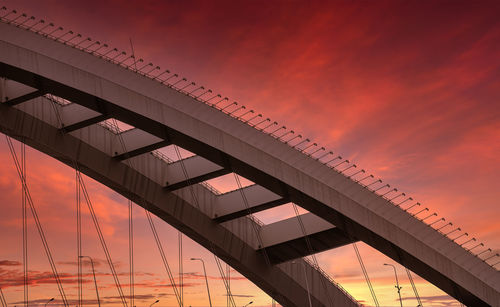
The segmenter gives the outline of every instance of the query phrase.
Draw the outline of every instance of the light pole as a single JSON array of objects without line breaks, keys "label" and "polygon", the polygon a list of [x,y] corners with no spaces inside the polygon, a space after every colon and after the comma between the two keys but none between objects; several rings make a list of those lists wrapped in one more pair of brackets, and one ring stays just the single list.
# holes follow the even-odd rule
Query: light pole
[{"label": "light pole", "polygon": [[46,307],[47,305],[48,304],[54,300],[54,298],[52,298],[46,302],[44,306]]},{"label": "light pole", "polygon": [[81,258],[88,258],[90,261],[93,274],[94,281],[96,292],[96,293],[98,304],[99,307],[101,306],[100,301],[98,289],[97,284],[94,265],[93,259],[89,256],[78,256]]},{"label": "light pole", "polygon": [[208,282],[205,266],[203,259],[199,258],[191,258],[191,260],[198,260],[202,262],[204,272],[206,283],[207,290],[209,302],[210,307],[212,307],[212,304],[210,294]]},{"label": "light pole", "polygon": [[250,302],[243,306],[244,307],[246,307],[252,304],[253,302],[254,301],[250,301]]},{"label": "light pole", "polygon": [[159,302],[159,300],[157,300],[151,304],[150,305],[149,307],[150,307]]},{"label": "light pole", "polygon": [[402,287],[399,286],[398,278],[395,266],[391,264],[385,264],[384,262],[384,265],[389,266],[391,266],[394,270],[396,281],[396,286],[395,286],[397,290],[399,296],[400,306],[403,307],[402,303],[402,299],[401,296],[400,291]]},{"label": "light pole", "polygon": [[[303,262],[301,262],[304,274],[305,281],[307,290],[309,306],[312,307],[312,304],[310,295],[310,291],[308,283],[308,281],[306,273],[305,263]],[[292,264],[298,264],[297,262],[293,261]]]}]

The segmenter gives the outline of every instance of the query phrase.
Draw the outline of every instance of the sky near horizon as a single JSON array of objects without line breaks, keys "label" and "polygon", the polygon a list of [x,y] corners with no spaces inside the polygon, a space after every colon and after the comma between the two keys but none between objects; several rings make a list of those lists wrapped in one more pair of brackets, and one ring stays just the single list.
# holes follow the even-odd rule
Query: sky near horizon
[{"label": "sky near horizon", "polygon": [[[500,1],[316,1],[312,2],[290,1],[26,1],[0,0],[0,5],[49,21],[128,52],[132,38],[136,55],[247,106],[348,159],[406,193],[497,252],[500,246],[500,154]],[[74,256],[74,171],[51,158],[30,149],[28,153],[28,180],[48,238],[53,244],[60,271],[66,272],[65,285],[72,294],[76,294]],[[6,143],[0,139],[0,280],[9,303],[18,304],[22,301],[20,221],[20,186]],[[137,252],[137,293],[142,295],[139,305],[148,305],[159,297],[158,306],[175,306],[175,300],[142,212],[137,208],[135,213]],[[128,285],[127,222],[127,200],[87,177],[88,188],[121,276],[122,284]],[[373,305],[351,245],[317,255],[322,267],[360,301]],[[381,264],[388,259],[364,244],[359,246],[382,306],[397,306],[393,272]],[[34,275],[30,299],[43,304],[57,293],[34,228],[31,224],[30,264]],[[95,256],[104,297],[112,304],[118,304],[110,276],[89,220],[85,214],[84,249]],[[195,243],[185,239],[184,257],[201,256],[209,262],[207,269],[216,305],[226,306],[225,292],[212,255]],[[207,300],[200,264],[184,260],[187,305],[204,306]],[[270,306],[271,300],[264,293],[233,271],[235,298],[239,306],[254,300],[253,306]],[[427,306],[459,306],[456,302],[432,285],[416,276],[417,287]],[[177,271],[177,233],[156,219],[165,246],[172,250],[168,257]],[[416,306],[412,291],[402,267],[398,266],[406,304]],[[279,212],[269,211],[258,215],[265,223],[294,212],[288,207]],[[91,277],[86,275],[85,292],[89,299],[94,299]]]}]

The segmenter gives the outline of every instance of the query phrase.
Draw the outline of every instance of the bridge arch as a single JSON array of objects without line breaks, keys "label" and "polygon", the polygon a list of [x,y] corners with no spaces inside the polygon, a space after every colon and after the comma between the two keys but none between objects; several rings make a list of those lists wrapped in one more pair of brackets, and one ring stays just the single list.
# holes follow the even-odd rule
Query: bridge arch
[{"label": "bridge arch", "polygon": [[[364,242],[415,272],[463,303],[474,306],[500,305],[500,277],[497,271],[450,240],[358,183],[276,139],[185,94],[103,59],[20,28],[1,23],[0,28],[0,76],[5,78],[0,109],[0,130],[70,165],[76,160],[83,172],[138,203],[144,199],[148,209],[216,254],[285,306],[307,306],[307,295],[303,277],[299,277],[299,270],[286,261],[298,257],[292,238],[267,237],[264,247],[252,231],[251,219],[242,218],[246,211],[240,205],[222,206],[223,197],[217,197],[195,183],[228,172],[235,172],[255,182],[266,191],[254,194],[270,193],[265,202],[256,202],[253,210],[267,208],[283,201],[292,201],[312,213],[303,219],[313,219],[305,227],[320,227],[313,234],[327,234],[316,249],[330,248],[359,240]],[[191,160],[190,180],[184,180],[178,175],[180,166],[158,164],[150,155],[143,154],[152,148],[166,143],[179,145],[200,157],[198,162]],[[136,152],[121,152],[114,137],[95,124],[106,118],[115,118],[136,128],[129,136]],[[308,265],[308,276],[316,285],[312,294],[315,306],[330,305],[320,283],[325,285],[325,276]],[[64,127],[59,126],[50,101],[41,95],[51,93],[74,103],[58,107]],[[333,284],[328,282],[328,292],[340,306],[356,305],[353,300]],[[206,201],[199,209],[192,205],[191,188]],[[271,251],[275,265],[267,266],[261,248]],[[124,160],[136,161],[136,167],[128,167]],[[3,100],[7,93],[18,93]]]}]

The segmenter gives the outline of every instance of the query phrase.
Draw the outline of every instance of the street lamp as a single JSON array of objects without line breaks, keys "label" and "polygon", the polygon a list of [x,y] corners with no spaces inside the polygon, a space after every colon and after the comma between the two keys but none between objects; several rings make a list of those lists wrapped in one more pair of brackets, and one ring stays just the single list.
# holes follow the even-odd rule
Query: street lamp
[{"label": "street lamp", "polygon": [[399,286],[398,278],[395,266],[391,264],[385,264],[384,262],[384,265],[389,266],[391,266],[394,270],[396,281],[396,286],[395,286],[397,290],[399,297],[400,302],[400,306],[403,307],[402,303],[402,299],[401,296],[400,291],[402,287]]},{"label": "street lamp", "polygon": [[206,283],[207,290],[209,302],[210,307],[212,307],[212,304],[210,294],[208,282],[205,266],[203,259],[199,258],[192,258],[189,260],[198,260],[202,262],[204,272]]},{"label": "street lamp", "polygon": [[52,298],[46,302],[44,306],[46,307],[47,305],[48,304],[54,300],[54,298]]},{"label": "street lamp", "polygon": [[159,302],[159,300],[156,300],[156,301],[149,305],[150,307]]},{"label": "street lamp", "polygon": [[99,307],[101,306],[100,301],[98,290],[96,278],[94,264],[93,259],[89,256],[78,256],[81,258],[88,258],[90,261],[93,274],[94,281],[96,292],[96,293],[98,304]]},{"label": "street lamp", "polygon": [[[303,262],[301,262],[304,274],[305,281],[307,290],[309,306],[312,307],[311,297],[310,296],[310,292],[309,288],[308,281],[306,273],[305,263]],[[297,264],[297,262],[293,261],[292,264]]]}]

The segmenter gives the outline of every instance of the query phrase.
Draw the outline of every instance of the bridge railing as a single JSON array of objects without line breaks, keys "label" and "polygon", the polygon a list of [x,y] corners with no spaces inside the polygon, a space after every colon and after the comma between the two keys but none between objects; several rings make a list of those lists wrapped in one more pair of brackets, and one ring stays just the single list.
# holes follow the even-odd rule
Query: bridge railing
[{"label": "bridge railing", "polygon": [[[474,238],[468,239],[468,234],[459,227],[447,232],[440,231],[448,226],[453,226],[453,222],[441,226],[446,221],[443,217],[429,224],[428,218],[438,218],[436,212],[423,218],[417,217],[424,212],[429,212],[428,207],[413,213],[409,211],[415,208],[420,209],[421,204],[417,202],[403,209],[402,204],[406,205],[414,199],[385,183],[380,179],[375,179],[373,174],[369,174],[363,169],[359,170],[357,165],[352,163],[347,159],[338,156],[299,134],[256,112],[247,108],[235,101],[231,103],[227,97],[222,98],[221,94],[214,95],[213,91],[179,76],[167,69],[163,71],[151,62],[145,64],[144,60],[119,50],[80,34],[41,20],[36,20],[33,16],[29,17],[25,14],[18,14],[16,10],[9,11],[3,6],[1,10],[6,13],[0,17],[0,21],[32,32],[65,45],[75,48],[139,74],[164,85],[207,105],[266,134],[311,158],[322,163],[331,169],[351,180],[386,200],[407,213],[410,218],[414,218],[432,228],[469,253],[477,257],[494,268],[500,263],[490,260],[500,255],[479,258],[483,255],[489,255],[493,250],[489,248],[480,252],[475,252],[485,248],[483,242],[467,248],[463,246],[478,241]],[[388,197],[394,193],[400,193],[395,196]],[[395,202],[403,196],[403,201]],[[459,237],[455,234],[463,232]],[[463,239],[459,244],[457,239]],[[455,235],[452,239],[451,234]],[[60,100],[58,103],[63,104]]]}]

